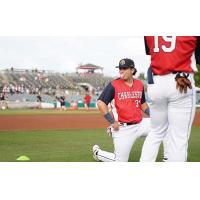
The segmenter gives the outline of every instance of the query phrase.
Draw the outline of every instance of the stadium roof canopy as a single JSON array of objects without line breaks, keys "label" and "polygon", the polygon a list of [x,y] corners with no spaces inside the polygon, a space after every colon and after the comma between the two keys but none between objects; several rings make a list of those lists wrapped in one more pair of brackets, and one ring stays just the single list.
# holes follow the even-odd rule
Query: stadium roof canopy
[{"label": "stadium roof canopy", "polygon": [[87,64],[78,66],[77,69],[93,69],[94,70],[99,69],[103,70],[103,67],[97,66],[89,63]]},{"label": "stadium roof canopy", "polygon": [[81,74],[87,75],[90,74],[103,74],[103,67],[97,66],[89,63],[84,65],[79,65],[76,69],[76,73]]}]

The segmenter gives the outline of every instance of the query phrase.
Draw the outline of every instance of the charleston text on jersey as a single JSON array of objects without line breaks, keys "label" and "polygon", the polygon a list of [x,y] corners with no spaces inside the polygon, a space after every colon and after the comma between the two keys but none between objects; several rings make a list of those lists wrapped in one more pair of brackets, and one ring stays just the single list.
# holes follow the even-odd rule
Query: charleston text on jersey
[{"label": "charleston text on jersey", "polygon": [[136,91],[138,92],[125,92],[117,93],[118,97],[119,100],[130,99],[140,98],[138,99],[142,98],[142,92],[140,91]]}]

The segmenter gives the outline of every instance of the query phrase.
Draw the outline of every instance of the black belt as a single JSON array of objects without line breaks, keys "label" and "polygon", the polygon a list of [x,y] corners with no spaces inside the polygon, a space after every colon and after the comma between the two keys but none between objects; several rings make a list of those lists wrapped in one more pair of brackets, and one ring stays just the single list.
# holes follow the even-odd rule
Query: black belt
[{"label": "black belt", "polygon": [[120,125],[126,126],[138,124],[140,122],[120,122],[119,121]]}]

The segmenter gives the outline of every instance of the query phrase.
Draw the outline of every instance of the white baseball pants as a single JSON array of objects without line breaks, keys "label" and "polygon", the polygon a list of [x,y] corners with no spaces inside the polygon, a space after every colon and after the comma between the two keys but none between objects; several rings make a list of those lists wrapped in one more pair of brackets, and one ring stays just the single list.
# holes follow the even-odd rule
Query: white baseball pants
[{"label": "white baseball pants", "polygon": [[176,74],[171,74],[159,76],[160,75],[154,76],[154,84],[149,84],[147,90],[150,101],[151,119],[151,129],[144,143],[141,156],[140,161],[145,162],[152,162],[156,160],[160,144],[163,140],[166,134],[168,142],[168,161],[180,161],[182,162],[187,160],[188,139],[189,139],[191,128],[195,113],[195,107],[196,95],[193,74],[190,74],[188,78],[189,78],[192,83],[192,89],[188,89],[188,93],[180,93],[176,88],[176,83],[175,78]]},{"label": "white baseball pants", "polygon": [[107,152],[100,149],[98,152],[98,156],[97,154],[98,159],[104,162],[112,162],[116,161],[123,162],[127,162],[129,158],[130,152],[134,143],[138,137],[147,136],[150,130],[150,119],[148,118],[143,118],[142,122],[138,124],[126,126],[120,126],[120,127],[119,131],[113,131],[113,137],[114,149],[114,153]]}]

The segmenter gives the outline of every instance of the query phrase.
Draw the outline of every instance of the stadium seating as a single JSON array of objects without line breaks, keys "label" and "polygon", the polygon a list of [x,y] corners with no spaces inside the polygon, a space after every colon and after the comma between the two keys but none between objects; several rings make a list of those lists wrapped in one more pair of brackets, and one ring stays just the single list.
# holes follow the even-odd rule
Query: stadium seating
[{"label": "stadium seating", "polygon": [[[70,102],[78,102],[81,107],[83,106],[83,100],[86,92],[87,86],[91,86],[94,90],[92,93],[91,105],[94,106],[99,95],[107,84],[114,78],[110,77],[106,77],[100,73],[68,73],[64,74],[60,73],[56,73],[51,71],[25,70],[7,70],[9,69],[0,71],[0,91],[1,93],[6,86],[7,100],[11,101],[32,102],[37,101],[37,95],[41,94],[43,102],[51,102],[51,103],[56,101],[56,96],[65,96],[66,103],[69,107]],[[19,91],[17,93],[15,89],[11,95],[10,90],[13,87],[19,87],[22,89]],[[200,105],[200,92],[197,92],[197,104]],[[146,82],[144,82],[145,87],[146,89]],[[148,101],[148,95],[147,98]]]}]

